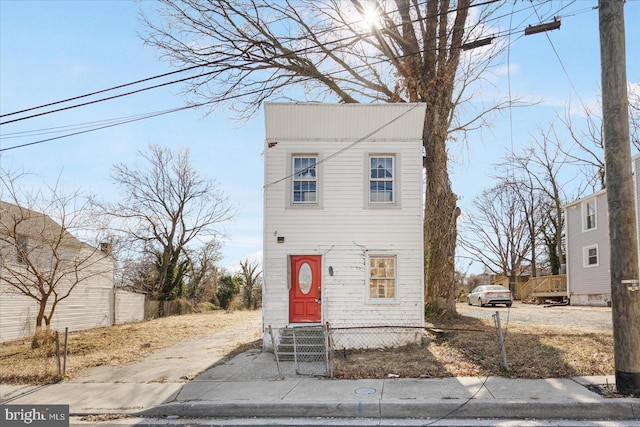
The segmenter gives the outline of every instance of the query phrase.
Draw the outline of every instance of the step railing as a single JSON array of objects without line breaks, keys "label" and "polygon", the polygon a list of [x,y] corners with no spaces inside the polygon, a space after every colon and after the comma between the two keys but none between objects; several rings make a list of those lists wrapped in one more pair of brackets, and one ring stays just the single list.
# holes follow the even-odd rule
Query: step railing
[{"label": "step railing", "polygon": [[327,326],[300,327],[286,328],[280,329],[277,339],[271,326],[269,326],[269,333],[271,337],[279,373],[281,372],[281,362],[293,360],[296,374],[303,375],[330,376],[332,371],[330,364],[330,357],[331,351],[328,334]]}]

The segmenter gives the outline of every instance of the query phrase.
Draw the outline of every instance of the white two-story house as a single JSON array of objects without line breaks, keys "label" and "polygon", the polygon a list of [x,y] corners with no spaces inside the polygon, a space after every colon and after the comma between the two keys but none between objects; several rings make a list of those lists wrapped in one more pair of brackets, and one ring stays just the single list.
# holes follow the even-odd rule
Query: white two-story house
[{"label": "white two-story house", "polygon": [[[374,104],[268,103],[264,105],[266,132],[265,149],[263,299],[264,343],[269,348],[268,330],[303,325],[330,324],[332,328],[364,327],[390,325],[422,327],[424,323],[423,270],[423,198],[422,137],[425,113],[424,104]],[[339,337],[338,347],[352,348],[360,346],[346,328]],[[417,335],[409,333],[398,341],[414,341]]]}]

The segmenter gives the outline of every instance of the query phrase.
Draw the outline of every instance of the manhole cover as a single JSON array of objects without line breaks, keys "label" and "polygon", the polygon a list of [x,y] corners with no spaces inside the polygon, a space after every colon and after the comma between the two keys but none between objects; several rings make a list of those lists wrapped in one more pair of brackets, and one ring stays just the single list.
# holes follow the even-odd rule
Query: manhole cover
[{"label": "manhole cover", "polygon": [[372,388],[368,388],[364,387],[366,388],[359,388],[355,390],[355,393],[361,395],[368,395],[376,393],[376,389]]}]

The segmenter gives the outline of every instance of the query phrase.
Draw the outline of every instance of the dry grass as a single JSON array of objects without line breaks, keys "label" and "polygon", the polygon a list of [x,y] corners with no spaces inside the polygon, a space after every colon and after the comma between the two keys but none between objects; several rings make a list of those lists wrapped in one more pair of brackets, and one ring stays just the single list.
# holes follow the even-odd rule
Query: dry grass
[{"label": "dry grass", "polygon": [[416,345],[393,349],[344,352],[336,353],[335,375],[340,378],[382,378],[392,375],[415,378],[420,377],[484,376],[489,374],[515,378],[552,378],[599,375],[612,375],[614,370],[612,333],[579,329],[556,328],[547,326],[534,327],[514,322],[508,325],[505,341],[508,370],[502,370],[502,358],[497,339],[497,332],[493,322],[460,316],[451,322],[436,324],[443,332],[425,335],[422,346]]},{"label": "dry grass", "polygon": [[[493,322],[460,316],[453,320],[434,324],[444,332],[424,335],[423,345],[392,349],[355,352],[336,352],[336,377],[341,378],[382,378],[392,374],[404,377],[437,377],[499,375],[515,378],[544,378],[592,375],[612,375],[614,371],[612,333],[562,327],[534,327],[511,321],[506,332],[506,348],[509,370],[501,371],[501,358]],[[195,336],[210,334],[217,329],[254,319],[257,313],[240,311],[231,313],[213,312],[165,318],[139,323],[72,333],[69,337],[68,377],[76,377],[89,367],[103,365],[120,365],[139,359],[149,353]],[[44,384],[57,381],[57,361],[51,345],[35,350],[30,348],[30,338],[0,345],[0,383],[27,384]]]},{"label": "dry grass", "polygon": [[[172,345],[184,340],[198,336],[210,334],[221,328],[245,322],[255,318],[257,312],[237,311],[230,313],[218,311],[170,317],[143,322],[94,329],[70,333],[68,341],[67,378],[77,377],[87,368],[104,365],[121,365],[140,359],[149,353]],[[0,344],[0,383],[11,384],[45,384],[59,381],[57,360],[54,342],[50,342],[35,350],[31,348],[31,337]],[[61,352],[64,338],[60,333]]]}]

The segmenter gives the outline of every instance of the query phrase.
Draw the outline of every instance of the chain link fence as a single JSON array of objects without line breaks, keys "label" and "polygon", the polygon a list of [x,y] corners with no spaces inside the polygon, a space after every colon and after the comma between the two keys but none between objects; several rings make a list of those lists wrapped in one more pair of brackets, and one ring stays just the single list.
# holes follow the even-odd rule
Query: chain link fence
[{"label": "chain link fence", "polygon": [[300,375],[327,376],[332,376],[329,353],[331,349],[329,343],[329,336],[324,328],[293,328],[294,361],[296,373]]},{"label": "chain link fence", "polygon": [[385,348],[393,348],[403,346],[410,344],[420,344],[425,331],[424,327],[396,326],[381,325],[377,326],[334,327],[330,328],[330,340],[333,350],[374,349]]},{"label": "chain link fence", "polygon": [[279,371],[283,362],[293,362],[295,367],[295,373],[299,375],[324,376],[332,377],[334,369],[334,352],[346,352],[351,350],[386,349],[400,347],[412,344],[421,344],[425,333],[425,327],[395,326],[384,325],[372,326],[333,327],[328,324],[323,327],[297,327],[280,329],[278,335],[269,330],[276,353],[276,359]]}]

